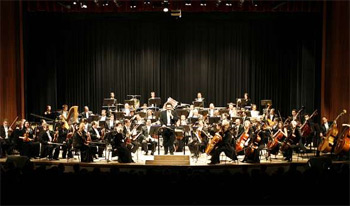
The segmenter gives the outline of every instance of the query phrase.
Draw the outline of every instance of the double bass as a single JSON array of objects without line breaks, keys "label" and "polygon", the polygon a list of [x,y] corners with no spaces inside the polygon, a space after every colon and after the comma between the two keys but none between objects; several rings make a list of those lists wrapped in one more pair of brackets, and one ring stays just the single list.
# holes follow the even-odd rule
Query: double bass
[{"label": "double bass", "polygon": [[321,142],[318,147],[318,151],[325,153],[333,151],[332,150],[332,148],[334,144],[339,131],[338,130],[336,121],[343,115],[346,114],[347,111],[345,110],[343,110],[336,118],[333,122],[329,129],[327,133],[323,138]]},{"label": "double bass", "polygon": [[[308,137],[310,134],[312,130],[311,129],[310,124],[309,126],[308,121],[305,121],[301,127],[300,126],[301,132],[302,137]],[[317,109],[311,114],[312,115],[308,118],[311,119],[316,115],[317,115]]]},{"label": "double bass", "polygon": [[343,153],[347,154],[350,150],[350,125],[348,124],[343,124],[344,129],[343,130],[337,141],[337,143],[335,147],[334,151],[336,155]]}]

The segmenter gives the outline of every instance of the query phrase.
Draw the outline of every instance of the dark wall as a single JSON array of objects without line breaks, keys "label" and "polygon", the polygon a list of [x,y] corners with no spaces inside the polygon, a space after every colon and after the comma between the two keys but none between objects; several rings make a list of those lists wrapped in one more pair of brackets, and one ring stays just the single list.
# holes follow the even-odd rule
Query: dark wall
[{"label": "dark wall", "polygon": [[169,96],[183,103],[191,103],[200,90],[208,102],[212,102],[217,106],[225,106],[227,102],[232,102],[247,92],[251,95],[252,101],[259,105],[261,99],[272,99],[275,107],[280,110],[282,116],[289,114],[291,109],[305,106],[307,113],[320,106],[320,67],[322,19],[321,14],[255,14],[249,13],[227,14],[184,14],[181,19],[176,20],[162,14],[123,14],[125,15],[27,13],[25,18],[26,98],[27,113],[43,113],[46,104],[51,104],[54,109],[59,109],[63,103],[81,106],[88,105],[92,111],[100,113],[103,98],[108,96],[110,91],[114,91],[118,100],[122,103],[128,94],[142,94],[141,103],[145,102],[153,89],[165,101]]}]

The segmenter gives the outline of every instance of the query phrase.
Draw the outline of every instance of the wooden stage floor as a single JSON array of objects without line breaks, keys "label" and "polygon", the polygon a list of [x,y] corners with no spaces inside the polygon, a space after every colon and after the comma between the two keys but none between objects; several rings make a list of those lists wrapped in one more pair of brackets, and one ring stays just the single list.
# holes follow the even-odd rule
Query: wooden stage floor
[{"label": "wooden stage floor", "polygon": [[[111,158],[107,159],[104,154],[103,158],[96,159],[91,163],[80,162],[78,156],[74,154],[74,158],[67,159],[53,160],[48,160],[47,158],[35,159],[30,159],[36,166],[43,165],[52,166],[57,165],[61,163],[66,166],[71,166],[78,164],[82,167],[92,168],[96,167],[103,168],[119,167],[117,168],[134,168],[134,169],[167,167],[181,167],[208,168],[206,169],[215,168],[240,168],[243,166],[250,166],[254,167],[264,165],[271,167],[288,166],[292,164],[303,165],[307,165],[309,159],[315,157],[315,151],[310,151],[305,154],[301,154],[293,153],[293,158],[292,162],[288,162],[284,160],[281,154],[276,155],[271,155],[271,158],[267,159],[265,157],[265,151],[263,151],[261,155],[261,159],[260,163],[251,163],[241,162],[244,158],[243,154],[238,156],[238,161],[233,161],[227,157],[226,157],[223,152],[220,156],[220,163],[213,165],[207,165],[210,161],[210,157],[205,154],[201,154],[198,159],[192,158],[187,147],[185,153],[181,152],[175,152],[174,155],[166,155],[168,159],[172,157],[169,156],[187,156],[189,160],[189,164],[182,164],[175,161],[169,160],[164,164],[159,164],[155,163],[151,164],[148,164],[149,160],[154,160],[156,156],[163,156],[164,158],[164,153],[162,148],[159,155],[157,150],[154,155],[144,155],[144,152],[140,150],[133,154],[132,155],[135,163],[118,163],[118,156]],[[333,160],[332,163],[344,163],[349,164],[349,160],[345,161],[339,161]],[[8,158],[0,158],[0,163],[5,163]],[[329,155],[325,154],[320,155],[324,157],[329,157]]]}]

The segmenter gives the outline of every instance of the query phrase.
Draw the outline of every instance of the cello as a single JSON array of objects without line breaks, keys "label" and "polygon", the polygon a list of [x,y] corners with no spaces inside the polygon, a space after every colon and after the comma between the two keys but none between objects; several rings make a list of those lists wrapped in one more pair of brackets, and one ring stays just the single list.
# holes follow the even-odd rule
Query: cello
[{"label": "cello", "polygon": [[218,142],[222,141],[222,137],[218,132],[216,133],[215,133],[214,137],[210,139],[210,140],[206,148],[205,152],[208,156],[209,155],[215,146]]},{"label": "cello", "polygon": [[243,151],[244,147],[244,145],[248,139],[249,137],[248,130],[249,132],[249,127],[247,131],[243,132],[236,144],[236,148],[235,148],[237,153],[241,151]]},{"label": "cello", "polygon": [[334,150],[336,155],[343,153],[348,153],[350,150],[350,124],[343,124],[343,127],[345,127],[342,132],[337,141],[337,143]]},{"label": "cello", "polygon": [[251,141],[245,151],[245,156],[249,158],[249,156],[251,156],[254,152],[255,149],[258,149],[259,144],[261,140],[261,139],[260,135],[259,135],[262,130],[259,130],[257,134],[257,137],[252,141]]},{"label": "cello", "polygon": [[336,118],[333,122],[331,126],[330,127],[329,131],[327,133],[323,138],[321,142],[318,147],[318,151],[325,153],[333,151],[332,150],[332,148],[333,146],[339,131],[338,130],[336,121],[343,115],[346,114],[347,111],[344,109]]}]

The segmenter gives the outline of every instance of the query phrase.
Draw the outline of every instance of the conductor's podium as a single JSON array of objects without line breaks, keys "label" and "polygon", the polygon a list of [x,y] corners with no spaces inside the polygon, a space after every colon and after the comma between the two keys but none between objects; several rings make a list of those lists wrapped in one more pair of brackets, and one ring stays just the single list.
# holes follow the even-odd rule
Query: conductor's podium
[{"label": "conductor's podium", "polygon": [[186,155],[155,155],[154,158],[154,160],[146,160],[145,164],[148,165],[186,165],[190,165],[190,156]]}]

